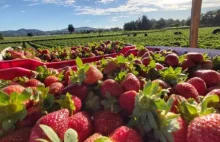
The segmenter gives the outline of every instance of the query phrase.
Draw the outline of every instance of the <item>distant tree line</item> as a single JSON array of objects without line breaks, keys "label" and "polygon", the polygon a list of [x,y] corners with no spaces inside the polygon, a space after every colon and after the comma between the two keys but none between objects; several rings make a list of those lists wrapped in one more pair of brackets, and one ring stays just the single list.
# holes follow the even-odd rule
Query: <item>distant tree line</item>
[{"label": "distant tree line", "polygon": [[4,38],[2,34],[0,32],[0,40],[3,40]]},{"label": "distant tree line", "polygon": [[[124,30],[130,31],[133,30],[145,30],[156,29],[160,29],[168,27],[173,27],[186,26],[190,26],[190,24],[191,20],[189,16],[189,18],[185,20],[181,20],[177,19],[175,20],[171,18],[169,19],[160,18],[159,20],[152,19],[148,19],[148,17],[144,15],[143,14],[142,18],[137,19],[139,20],[129,22],[124,24]],[[208,12],[204,14],[201,14],[200,25],[201,26],[220,26],[220,8],[219,10],[211,11]]]}]

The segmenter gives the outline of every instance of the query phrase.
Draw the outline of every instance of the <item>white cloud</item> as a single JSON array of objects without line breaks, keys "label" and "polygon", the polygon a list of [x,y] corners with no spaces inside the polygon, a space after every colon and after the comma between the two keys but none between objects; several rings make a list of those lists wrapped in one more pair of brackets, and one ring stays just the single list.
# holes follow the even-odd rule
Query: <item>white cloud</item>
[{"label": "white cloud", "polygon": [[[77,6],[75,10],[78,15],[84,14],[84,15],[88,14],[89,15],[110,15],[116,13],[133,14],[137,14],[149,12],[154,11],[169,11],[186,10],[191,9],[192,4],[192,0],[128,0],[126,3],[121,5],[117,7],[107,8],[99,8],[89,7],[85,7]],[[219,7],[220,5],[220,0],[203,0],[202,8]],[[113,1],[111,0],[99,0],[102,1]]]},{"label": "white cloud", "polygon": [[1,8],[5,9],[11,6],[12,5],[3,5]]},{"label": "white cloud", "polygon": [[20,12],[24,13],[27,11],[23,10]]},{"label": "white cloud", "polygon": [[104,4],[111,3],[116,0],[100,0],[96,2],[99,3],[103,3]]},{"label": "white cloud", "polygon": [[91,20],[87,20],[83,23],[87,24],[90,23]]},{"label": "white cloud", "polygon": [[40,4],[54,4],[58,5],[69,6],[73,5],[74,2],[75,4],[75,0],[24,0],[22,1],[30,2],[32,3],[28,5],[30,6],[34,6]]},{"label": "white cloud", "polygon": [[111,23],[112,22],[116,22],[119,21],[119,20],[124,18],[128,18],[130,16],[114,16],[110,18]]}]

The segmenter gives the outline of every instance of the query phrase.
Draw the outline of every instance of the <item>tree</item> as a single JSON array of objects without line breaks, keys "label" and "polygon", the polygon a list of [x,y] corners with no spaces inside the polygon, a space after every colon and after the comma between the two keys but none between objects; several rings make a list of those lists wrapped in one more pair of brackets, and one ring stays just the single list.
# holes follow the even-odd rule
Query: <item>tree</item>
[{"label": "tree", "polygon": [[166,27],[166,23],[165,19],[161,18],[157,21],[156,28],[161,29],[165,27]]},{"label": "tree", "polygon": [[191,24],[191,18],[190,17],[186,20],[185,25],[190,26]]},{"label": "tree", "polygon": [[72,24],[69,24],[68,26],[68,30],[71,35],[75,30],[75,29]]},{"label": "tree", "polygon": [[124,25],[124,30],[129,31],[133,30],[137,30],[137,22],[133,21],[132,22],[126,23]]},{"label": "tree", "polygon": [[34,35],[31,33],[27,33],[27,36],[32,37]]},{"label": "tree", "polygon": [[150,21],[153,29],[155,29],[157,22],[155,19],[151,19]]},{"label": "tree", "polygon": [[0,32],[0,40],[4,40],[4,38],[2,34]]}]

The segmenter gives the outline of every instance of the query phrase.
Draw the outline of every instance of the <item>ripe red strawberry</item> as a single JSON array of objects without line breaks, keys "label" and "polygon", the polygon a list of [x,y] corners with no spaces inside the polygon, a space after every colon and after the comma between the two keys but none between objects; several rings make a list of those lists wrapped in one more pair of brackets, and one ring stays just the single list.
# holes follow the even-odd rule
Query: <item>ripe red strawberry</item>
[{"label": "ripe red strawberry", "polygon": [[188,69],[197,65],[190,59],[186,59],[182,62],[181,66],[183,70]]},{"label": "ripe red strawberry", "polygon": [[210,60],[207,60],[203,61],[200,65],[202,69],[213,69],[214,65],[212,61]]},{"label": "ripe red strawberry", "polygon": [[187,134],[187,142],[218,142],[220,137],[220,132],[219,134],[220,128],[220,114],[209,114],[209,115],[198,117],[197,117],[193,120],[191,122],[188,127]]},{"label": "ripe red strawberry", "polygon": [[117,128],[123,125],[123,121],[121,117],[118,113],[114,113],[110,111],[99,111],[94,114],[94,126],[95,132],[100,133],[104,135],[109,135],[111,133]]},{"label": "ripe red strawberry", "polygon": [[207,89],[207,92],[210,92],[215,89],[220,89],[220,85],[216,85],[216,86],[211,87]]},{"label": "ripe red strawberry", "polygon": [[43,84],[38,80],[33,78],[29,80],[25,83],[26,88],[27,87],[39,87],[37,86],[41,85]]},{"label": "ripe red strawberry", "polygon": [[146,66],[148,66],[151,60],[151,58],[150,57],[146,57],[142,59],[142,64]]},{"label": "ripe red strawberry", "polygon": [[169,66],[177,66],[179,64],[179,60],[177,55],[175,54],[168,54],[165,58],[165,63]]},{"label": "ripe red strawberry", "polygon": [[95,67],[91,65],[90,66],[90,67],[88,71],[86,72],[86,76],[84,80],[83,81],[84,83],[90,85],[96,83],[103,78],[103,74]]},{"label": "ripe red strawberry", "polygon": [[112,96],[116,97],[119,96],[124,92],[121,86],[121,85],[118,84],[115,80],[111,79],[109,79],[105,80],[105,81],[101,83],[100,88],[101,95],[105,98],[107,93],[108,93]]},{"label": "ripe red strawberry", "polygon": [[1,140],[0,138],[0,142],[27,142],[29,139],[32,127],[31,129],[31,127],[27,127],[25,128],[19,129],[13,132],[7,136],[2,138]]},{"label": "ripe red strawberry", "polygon": [[171,108],[170,111],[171,112],[178,114],[178,109],[180,104],[183,100],[187,100],[185,98],[179,95],[177,95],[173,94],[169,97],[173,99],[173,103]]},{"label": "ripe red strawberry", "polygon": [[16,123],[17,128],[31,127],[35,125],[35,124],[43,115],[40,109],[41,108],[35,107],[31,107],[27,109],[27,116],[22,120]]},{"label": "ripe red strawberry", "polygon": [[159,83],[159,84],[163,89],[167,89],[170,88],[170,85],[165,82],[164,81],[160,79],[157,79],[152,81],[155,82]]},{"label": "ripe red strawberry", "polygon": [[44,79],[44,83],[46,87],[47,87],[54,83],[59,81],[59,79],[55,76],[51,75],[53,76],[49,76]]},{"label": "ripe red strawberry", "polygon": [[183,82],[185,83],[179,83],[175,86],[175,90],[176,90],[178,94],[186,98],[186,99],[190,98],[194,98],[197,102],[198,100],[199,95],[197,91],[191,84],[187,83]]},{"label": "ripe red strawberry", "polygon": [[143,49],[142,49],[137,52],[137,56],[140,57],[141,57],[146,53],[149,51],[145,48]]},{"label": "ripe red strawberry", "polygon": [[12,92],[21,93],[23,92],[25,88],[23,86],[19,85],[10,85],[8,86],[3,88],[2,91],[8,94],[9,96]]},{"label": "ripe red strawberry", "polygon": [[76,108],[73,113],[73,114],[79,112],[82,106],[82,104],[81,99],[75,96],[72,96],[72,100],[74,101],[74,104]]},{"label": "ripe red strawberry", "polygon": [[49,86],[49,93],[56,95],[60,93],[58,92],[62,91],[60,90],[63,89],[63,87],[64,87],[62,83],[58,82],[56,82],[52,84]]},{"label": "ripe red strawberry", "polygon": [[181,128],[176,131],[172,133],[174,141],[175,142],[186,142],[187,140],[186,141],[187,131],[187,124],[183,118],[179,117],[177,120],[179,124],[180,127]]},{"label": "ripe red strawberry", "polygon": [[186,58],[191,60],[196,63],[200,63],[203,62],[204,59],[202,54],[201,53],[191,52],[186,54]]},{"label": "ripe red strawberry", "polygon": [[164,67],[162,64],[158,63],[156,63],[156,68],[157,70],[161,70],[165,68]]},{"label": "ripe red strawberry", "polygon": [[220,98],[220,89],[215,89],[211,91],[206,95],[218,95]]},{"label": "ripe red strawberry", "polygon": [[130,114],[132,114],[133,110],[134,110],[135,98],[137,94],[137,92],[133,91],[128,91],[124,93],[120,96],[119,101],[119,103],[122,109],[123,109],[129,113]]},{"label": "ripe red strawberry", "polygon": [[92,125],[91,120],[88,113],[86,112],[79,112],[75,114],[70,117],[69,116],[69,120],[68,127],[74,129],[78,134],[78,136],[79,142],[82,142],[91,135],[92,131]]},{"label": "ripe red strawberry", "polygon": [[134,62],[136,64],[140,64],[138,65],[142,64],[142,61],[139,59],[135,59]]},{"label": "ripe red strawberry", "polygon": [[120,126],[122,127],[117,128],[111,135],[110,137],[112,141],[117,142],[143,142],[142,138],[140,136],[136,131],[131,128],[124,126]]},{"label": "ripe red strawberry", "polygon": [[206,88],[206,83],[204,82],[205,81],[198,77],[194,77],[190,79],[186,82],[188,83],[195,87],[195,88],[199,94],[199,95],[204,96],[206,95],[207,87]]},{"label": "ripe red strawberry", "polygon": [[84,142],[95,142],[97,139],[102,137],[102,135],[98,133],[94,133],[94,134],[87,138]]},{"label": "ripe red strawberry", "polygon": [[65,139],[64,138],[64,134],[68,128],[68,124],[69,112],[67,109],[61,109],[61,110],[50,113],[42,117],[37,122],[31,132],[31,133],[30,137],[29,142],[36,142],[36,139],[42,138],[44,139],[48,138],[46,136],[40,127],[39,124],[43,124],[46,125],[50,127],[57,133],[61,140]]},{"label": "ripe red strawberry", "polygon": [[140,83],[140,89],[142,90],[143,89],[146,82],[144,77],[140,76],[139,75],[138,79]]},{"label": "ripe red strawberry", "polygon": [[72,95],[74,95],[78,97],[82,100],[83,100],[87,97],[88,93],[88,89],[86,85],[84,84],[83,84],[80,86],[76,84],[71,84],[69,85],[63,89],[61,90],[60,94],[61,94],[65,95],[67,92],[71,94]]},{"label": "ripe red strawberry", "polygon": [[207,86],[207,87],[211,87],[219,84],[220,82],[220,75],[217,71],[211,70],[199,70],[195,71],[194,75],[195,77],[199,77],[205,81]]},{"label": "ripe red strawberry", "polygon": [[128,73],[121,83],[121,85],[124,89],[124,90],[128,91],[133,90],[137,92],[139,92],[140,88],[140,83],[138,79],[134,74],[130,73]]},{"label": "ripe red strawberry", "polygon": [[105,67],[104,68],[104,72],[103,70],[104,74],[107,74],[115,71],[118,67],[117,63],[114,61],[110,61],[110,63],[109,61]]}]

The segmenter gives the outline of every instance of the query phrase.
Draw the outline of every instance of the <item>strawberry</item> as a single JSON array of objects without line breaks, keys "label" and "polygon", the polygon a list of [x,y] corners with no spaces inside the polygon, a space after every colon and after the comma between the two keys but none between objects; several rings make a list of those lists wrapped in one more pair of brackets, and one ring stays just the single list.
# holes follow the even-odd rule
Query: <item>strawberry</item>
[{"label": "strawberry", "polygon": [[173,99],[172,108],[171,106],[170,112],[176,113],[177,114],[179,110],[178,111],[180,103],[184,100],[187,100],[185,98],[179,95],[178,95],[173,94],[169,97]]},{"label": "strawberry", "polygon": [[63,89],[61,90],[60,94],[64,94],[64,96],[67,92],[71,94],[72,95],[74,95],[78,97],[82,100],[83,100],[87,97],[88,93],[88,89],[86,85],[84,84],[80,85],[80,86],[76,84],[71,84],[69,85]]},{"label": "strawberry", "polygon": [[181,66],[183,70],[188,69],[197,65],[190,59],[186,59],[182,62]]},{"label": "strawberry", "polygon": [[83,81],[85,84],[90,85],[96,83],[103,78],[103,74],[95,67],[91,65],[90,66],[88,70],[85,75],[85,77]]},{"label": "strawberry", "polygon": [[2,138],[1,140],[0,138],[0,142],[27,142],[29,139],[31,131],[31,128],[29,127],[25,127],[27,128],[22,128],[17,130],[13,132],[7,136]]},{"label": "strawberry", "polygon": [[124,126],[120,126],[122,127],[117,128],[111,135],[110,137],[112,141],[113,140],[115,142],[143,142],[142,138],[140,136],[136,131],[131,128]]},{"label": "strawberry", "polygon": [[39,87],[37,86],[41,85],[43,84],[38,80],[33,78],[29,80],[25,83],[26,88],[27,87]]},{"label": "strawberry", "polygon": [[196,89],[191,84],[187,83],[183,82],[185,83],[179,83],[175,86],[175,90],[176,90],[178,94],[186,98],[186,99],[191,98],[195,99],[197,102],[198,100],[199,95]]},{"label": "strawberry", "polygon": [[122,79],[121,86],[125,89],[123,90],[127,91],[133,90],[137,92],[140,90],[140,83],[138,79],[134,74],[130,73],[129,72],[123,80]]},{"label": "strawberry", "polygon": [[62,91],[60,90],[63,89],[63,87],[64,87],[62,83],[58,82],[56,82],[52,84],[49,86],[49,93],[56,95],[60,93],[58,92]]},{"label": "strawberry", "polygon": [[42,117],[37,122],[31,132],[31,133],[30,137],[29,142],[34,142],[37,140],[35,139],[43,138],[45,139],[46,137],[44,133],[40,127],[39,124],[43,124],[48,126],[50,127],[57,133],[61,140],[65,139],[64,138],[64,134],[68,128],[68,124],[69,112],[67,109],[62,109],[48,114]]},{"label": "strawberry", "polygon": [[204,61],[203,55],[201,53],[191,52],[186,54],[186,58],[191,60],[197,64],[198,63],[200,63]]},{"label": "strawberry", "polygon": [[210,60],[207,60],[203,61],[200,65],[202,69],[213,69],[214,65],[212,61]]},{"label": "strawberry", "polygon": [[161,70],[165,68],[164,67],[162,64],[158,63],[156,63],[156,68],[157,70]]},{"label": "strawberry", "polygon": [[198,77],[194,77],[190,79],[186,82],[188,83],[195,87],[195,88],[199,94],[199,95],[204,96],[206,95],[207,87],[206,88],[206,83],[204,82],[205,81]]},{"label": "strawberry", "polygon": [[92,125],[91,120],[88,113],[86,112],[79,112],[75,114],[70,117],[69,118],[68,127],[74,129],[78,134],[78,136],[79,142],[82,142],[91,135],[92,131]]},{"label": "strawberry", "polygon": [[118,113],[114,113],[110,111],[99,111],[94,114],[94,126],[95,132],[100,133],[104,135],[109,135],[111,133],[117,128],[123,125],[123,121],[121,117]]},{"label": "strawberry", "polygon": [[146,66],[148,66],[151,60],[151,58],[150,57],[146,57],[142,59],[142,64]]},{"label": "strawberry", "polygon": [[98,133],[94,133],[94,134],[87,138],[84,142],[94,142],[98,139],[102,137],[102,135]]},{"label": "strawberry", "polygon": [[177,55],[175,54],[168,54],[165,58],[165,63],[169,66],[177,66],[179,64],[179,60]]},{"label": "strawberry", "polygon": [[156,82],[160,84],[159,85],[164,89],[166,89],[170,88],[170,85],[165,82],[164,81],[160,79],[155,79],[157,80],[153,80],[152,82]]},{"label": "strawberry", "polygon": [[140,57],[141,57],[146,53],[149,51],[145,48],[143,49],[142,49],[137,52],[137,56]]},{"label": "strawberry", "polygon": [[207,86],[207,87],[211,87],[219,84],[220,82],[220,75],[217,71],[211,70],[198,70],[194,72],[194,76],[197,77],[198,77],[204,80]]},{"label": "strawberry", "polygon": [[215,89],[220,89],[220,85],[215,85],[217,86],[209,87],[207,90],[207,92],[210,92]]},{"label": "strawberry", "polygon": [[133,114],[132,113],[134,109],[135,98],[137,94],[137,92],[130,90],[132,91],[128,91],[122,94],[119,99],[119,103],[122,109],[123,109],[129,113],[129,114]]},{"label": "strawberry", "polygon": [[116,96],[115,97],[119,96],[124,92],[121,86],[121,85],[118,84],[115,80],[111,79],[109,79],[105,80],[105,81],[101,83],[100,88],[101,95],[105,98],[106,98],[106,94],[108,93],[112,96]]},{"label": "strawberry", "polygon": [[218,95],[220,98],[220,89],[215,89],[211,91],[206,95]]},{"label": "strawberry", "polygon": [[51,75],[53,76],[49,76],[44,79],[44,83],[46,87],[47,87],[54,83],[59,81],[59,79],[55,76]]},{"label": "strawberry", "polygon": [[183,118],[179,117],[177,120],[179,124],[180,127],[181,128],[176,131],[172,133],[174,141],[175,142],[186,142],[187,140],[186,141],[187,131],[187,124]]},{"label": "strawberry", "polygon": [[136,64],[140,64],[138,65],[142,64],[142,61],[139,59],[135,59],[134,62]]},{"label": "strawberry", "polygon": [[18,93],[22,93],[23,92],[25,88],[23,86],[19,85],[10,85],[8,86],[3,88],[3,89],[1,90],[9,95],[14,92]]},{"label": "strawberry", "polygon": [[79,112],[82,106],[82,104],[81,99],[75,96],[72,96],[72,100],[74,101],[74,105],[76,109],[75,109],[73,113],[75,113]]},{"label": "strawberry", "polygon": [[220,137],[220,132],[219,134],[220,128],[220,114],[210,114],[208,115],[197,117],[193,120],[191,122],[188,127],[187,134],[187,142],[218,142]]},{"label": "strawberry", "polygon": [[28,108],[27,112],[27,116],[22,120],[20,121],[16,124],[17,128],[30,127],[34,126],[35,124],[42,116],[43,115],[40,109],[36,107],[31,107],[29,108]]}]

